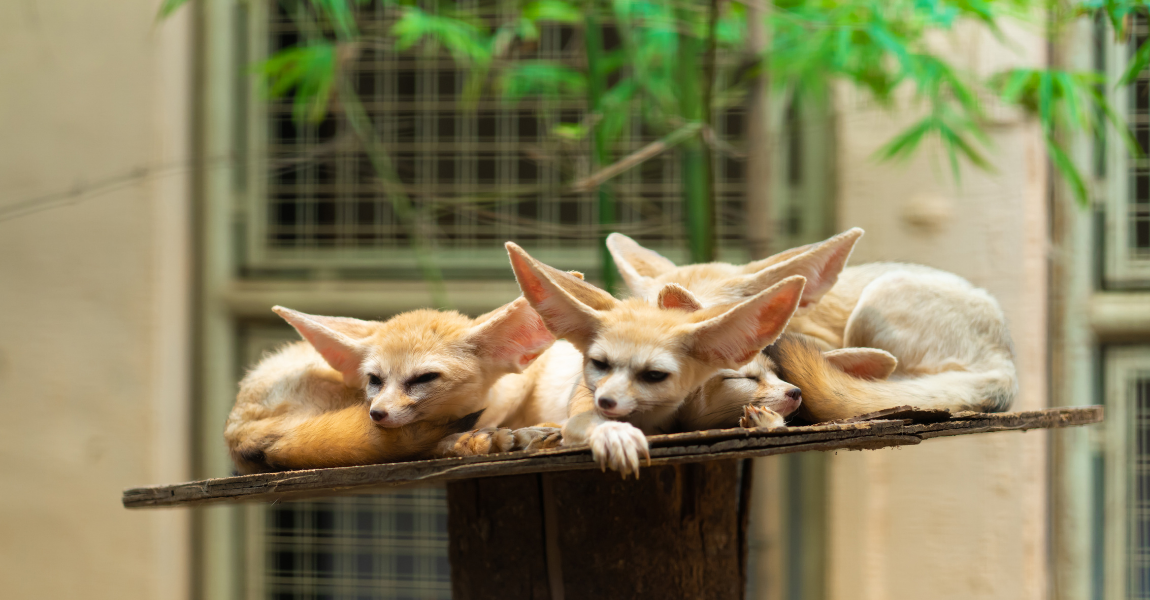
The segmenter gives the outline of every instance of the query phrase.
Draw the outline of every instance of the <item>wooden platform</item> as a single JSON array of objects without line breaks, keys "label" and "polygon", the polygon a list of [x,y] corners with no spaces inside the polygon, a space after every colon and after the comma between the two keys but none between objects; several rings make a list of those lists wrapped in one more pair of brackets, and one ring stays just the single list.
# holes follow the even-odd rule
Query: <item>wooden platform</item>
[{"label": "wooden platform", "polygon": [[[1102,406],[996,414],[962,413],[951,416],[946,412],[894,409],[870,415],[870,419],[768,430],[732,429],[702,431],[649,437],[652,466],[704,462],[810,451],[878,449],[882,447],[916,445],[929,438],[1003,431],[1068,427],[1100,422],[1104,416]],[[127,508],[164,507],[247,501],[268,502],[318,496],[363,493],[386,488],[423,485],[466,479],[592,469],[597,468],[586,446],[545,450],[528,454],[520,452],[465,458],[454,458],[351,467],[295,471],[221,478],[177,484],[134,488],[124,491],[122,501]]]}]

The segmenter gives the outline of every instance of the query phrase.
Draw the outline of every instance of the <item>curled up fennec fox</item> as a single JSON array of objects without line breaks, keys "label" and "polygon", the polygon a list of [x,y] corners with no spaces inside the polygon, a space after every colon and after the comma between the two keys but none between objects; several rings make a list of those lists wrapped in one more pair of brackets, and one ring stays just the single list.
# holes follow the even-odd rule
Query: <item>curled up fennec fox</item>
[{"label": "curled up fennec fox", "polygon": [[[836,420],[900,405],[942,409],[996,412],[1008,409],[1018,391],[1012,344],[1002,310],[992,296],[956,275],[916,264],[874,263],[843,268],[863,230],[855,228],[819,243],[801,247],[742,266],[712,263],[679,267],[662,256],[617,233],[608,237],[608,246],[629,288],[636,296],[654,301],[663,287],[674,282],[693,292],[704,306],[734,302],[748,298],[786,278],[801,275],[808,281],[798,308],[784,336],[766,351],[780,378],[802,389],[802,413],[816,421]],[[875,348],[890,353],[823,354],[845,348]]]},{"label": "curled up fennec fox", "polygon": [[[677,284],[660,286],[654,306],[641,299],[619,300],[580,279],[536,261],[517,245],[506,243],[520,289],[555,337],[567,340],[556,343],[540,360],[553,353],[562,353],[562,359],[548,361],[550,367],[540,374],[541,380],[561,381],[569,385],[568,419],[563,428],[563,444],[588,443],[597,462],[626,474],[638,471],[640,456],[649,456],[646,435],[668,431],[686,416],[683,408],[719,371],[741,369],[781,334],[799,302],[804,284],[803,277],[789,277],[734,304],[702,308],[692,294]],[[742,396],[742,405],[750,404],[750,397]],[[753,410],[746,416],[754,421]]]},{"label": "curled up fennec fox", "polygon": [[555,341],[540,318],[523,297],[474,320],[453,311],[418,310],[400,314],[384,322],[309,315],[280,307],[273,308],[307,340],[288,344],[264,359],[241,380],[239,393],[225,429],[225,439],[239,473],[276,470],[358,465],[435,456],[451,456],[497,452],[556,443],[559,435],[554,427],[531,427],[544,422],[564,420],[567,408],[556,393],[501,381],[506,378],[529,377],[533,361]]}]

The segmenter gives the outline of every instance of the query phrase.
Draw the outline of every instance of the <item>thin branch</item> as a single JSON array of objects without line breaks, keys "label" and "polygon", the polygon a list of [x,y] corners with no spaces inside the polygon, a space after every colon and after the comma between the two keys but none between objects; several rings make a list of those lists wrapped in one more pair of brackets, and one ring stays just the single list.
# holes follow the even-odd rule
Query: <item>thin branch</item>
[{"label": "thin branch", "polygon": [[605,182],[674,147],[692,136],[704,126],[700,123],[688,123],[670,134],[649,144],[614,163],[603,168],[592,174],[573,183],[570,190],[577,193],[592,190]]}]

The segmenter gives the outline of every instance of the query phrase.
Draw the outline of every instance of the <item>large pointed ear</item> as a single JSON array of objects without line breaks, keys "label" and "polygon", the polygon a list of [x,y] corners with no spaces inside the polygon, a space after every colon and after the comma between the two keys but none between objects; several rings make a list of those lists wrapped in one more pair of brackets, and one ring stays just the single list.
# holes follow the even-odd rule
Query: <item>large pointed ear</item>
[{"label": "large pointed ear", "polygon": [[690,291],[677,284],[672,283],[663,286],[659,293],[657,300],[657,305],[663,309],[677,309],[684,310],[688,312],[694,312],[702,309],[702,304]]},{"label": "large pointed ear", "polygon": [[618,302],[607,293],[570,274],[545,265],[535,260],[516,244],[507,241],[506,247],[517,281],[525,297],[555,337],[566,339],[584,352],[601,326],[601,320],[598,311],[612,309]]},{"label": "large pointed ear", "polygon": [[366,348],[351,336],[359,337],[368,334],[370,324],[360,320],[337,317],[328,317],[306,314],[276,305],[272,310],[294,327],[320,354],[331,367],[342,374],[345,384],[356,389],[365,384],[359,369],[367,354]]},{"label": "large pointed ear", "polygon": [[796,275],[804,277],[807,281],[800,304],[800,308],[807,307],[815,303],[834,286],[840,273],[844,269],[856,243],[863,234],[863,229],[854,228],[810,247],[804,251],[759,271],[732,281],[729,285],[737,287],[737,293],[748,296],[767,288],[784,279]]},{"label": "large pointed ear", "polygon": [[697,325],[692,337],[692,354],[697,358],[718,368],[737,369],[749,362],[765,347],[775,341],[784,330],[801,299],[805,281],[802,277],[796,276],[787,279],[724,312]]},{"label": "large pointed ear", "polygon": [[620,273],[628,287],[635,296],[646,298],[654,292],[654,278],[675,270],[676,265],[658,253],[643,247],[627,236],[617,233],[612,233],[607,237],[606,244]]},{"label": "large pointed ear", "polygon": [[846,348],[826,352],[822,355],[828,362],[840,370],[855,377],[863,379],[879,380],[888,378],[897,368],[897,358],[883,350],[871,348]]},{"label": "large pointed ear", "polygon": [[555,341],[555,337],[549,332],[541,318],[525,298],[521,297],[514,301],[479,318],[468,334],[467,339],[476,349],[476,353],[496,365],[500,370],[510,373],[519,373]]},{"label": "large pointed ear", "polygon": [[791,248],[765,258],[750,262],[741,267],[742,272],[748,274],[753,274],[804,253],[818,246],[819,242]]}]

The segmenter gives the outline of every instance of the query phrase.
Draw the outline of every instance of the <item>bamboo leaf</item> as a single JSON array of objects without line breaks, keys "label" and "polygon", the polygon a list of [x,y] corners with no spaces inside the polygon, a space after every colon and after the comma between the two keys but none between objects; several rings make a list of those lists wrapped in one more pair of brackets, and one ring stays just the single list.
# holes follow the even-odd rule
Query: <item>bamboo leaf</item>
[{"label": "bamboo leaf", "polygon": [[182,6],[187,3],[188,0],[163,0],[157,14],[157,20],[165,19],[169,17]]},{"label": "bamboo leaf", "polygon": [[516,65],[506,71],[501,81],[504,96],[512,100],[535,95],[556,97],[564,95],[583,95],[586,90],[586,75],[581,72],[557,63],[534,61]]},{"label": "bamboo leaf", "polygon": [[1137,78],[1150,64],[1150,38],[1138,48],[1122,76],[1119,80],[1117,86],[1123,86],[1128,85],[1134,82]]},{"label": "bamboo leaf", "polygon": [[570,3],[559,0],[536,0],[525,5],[522,10],[522,17],[533,22],[545,21],[569,23],[581,23],[584,17],[583,12]]},{"label": "bamboo leaf", "polygon": [[457,62],[487,64],[491,57],[491,47],[486,41],[485,32],[480,25],[459,17],[441,14],[430,14],[414,7],[406,7],[401,16],[391,28],[390,33],[396,38],[395,47],[401,51],[409,49],[419,43],[430,42],[438,44],[448,51]]},{"label": "bamboo leaf", "polygon": [[258,72],[264,80],[270,97],[277,98],[293,92],[293,115],[297,121],[308,121],[317,122],[323,119],[330,101],[337,69],[336,60],[336,46],[329,42],[318,42],[307,46],[287,48],[274,54],[258,66]]},{"label": "bamboo leaf", "polygon": [[1052,135],[1045,136],[1046,146],[1054,166],[1066,181],[1079,204],[1084,207],[1089,204],[1089,197],[1084,179],[1080,171],[1063,149],[1058,146]]},{"label": "bamboo leaf", "polygon": [[937,129],[938,121],[934,115],[930,115],[913,124],[878,150],[876,154],[882,160],[904,159],[909,157],[927,135],[932,131]]}]

